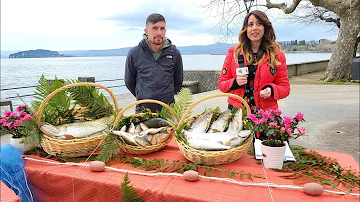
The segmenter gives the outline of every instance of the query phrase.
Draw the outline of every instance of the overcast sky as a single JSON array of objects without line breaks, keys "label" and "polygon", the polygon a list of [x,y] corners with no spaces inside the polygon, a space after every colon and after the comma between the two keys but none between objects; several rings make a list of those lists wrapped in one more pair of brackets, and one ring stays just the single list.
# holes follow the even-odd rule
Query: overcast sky
[{"label": "overcast sky", "polygon": [[[166,35],[176,46],[201,45],[212,44],[219,41],[219,37],[223,36],[216,25],[219,20],[200,6],[205,5],[208,0],[103,0],[63,0],[59,1],[49,0],[1,0],[1,50],[22,50],[45,49],[57,51],[68,50],[92,50],[113,49],[125,47],[131,47],[137,45],[142,38],[146,17],[150,14],[155,12],[163,14],[167,22],[167,31]],[[279,11],[273,9],[266,12],[273,23],[278,41],[301,40],[318,40],[324,38],[336,41],[337,31],[332,24],[321,23],[310,26],[299,24],[289,23]],[[228,40],[227,43],[236,43],[237,35],[242,25],[238,25],[235,31],[235,36],[233,41]]]}]

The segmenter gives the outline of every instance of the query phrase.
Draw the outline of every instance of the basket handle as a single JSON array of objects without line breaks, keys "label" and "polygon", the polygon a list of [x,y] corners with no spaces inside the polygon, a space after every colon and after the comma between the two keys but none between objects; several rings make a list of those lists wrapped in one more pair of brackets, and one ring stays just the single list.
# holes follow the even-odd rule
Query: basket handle
[{"label": "basket handle", "polygon": [[112,91],[110,90],[106,87],[100,84],[88,82],[78,82],[80,83],[76,83],[63,86],[57,89],[48,95],[43,101],[40,105],[38,110],[37,112],[36,121],[37,125],[40,121],[43,109],[50,99],[54,96],[59,92],[73,87],[84,86],[91,86],[103,88],[105,90],[109,93],[114,103],[115,109],[115,111],[118,111],[119,108],[117,103],[116,98]]},{"label": "basket handle", "polygon": [[248,114],[252,113],[251,112],[250,108],[246,101],[241,97],[237,95],[228,93],[221,93],[219,94],[212,94],[199,99],[192,103],[184,113],[178,124],[178,126],[181,126],[184,122],[187,117],[187,116],[195,106],[201,102],[202,102],[209,99],[217,97],[232,97],[237,99],[242,102],[242,103],[245,107]]},{"label": "basket handle", "polygon": [[149,99],[145,99],[143,100],[139,100],[129,104],[123,108],[122,109],[118,114],[114,122],[114,124],[113,128],[116,128],[118,123],[121,119],[124,112],[133,106],[136,105],[144,103],[155,103],[160,105],[164,107],[170,112],[173,123],[175,119],[174,120],[174,116],[175,118],[173,110],[166,104],[160,101]]}]

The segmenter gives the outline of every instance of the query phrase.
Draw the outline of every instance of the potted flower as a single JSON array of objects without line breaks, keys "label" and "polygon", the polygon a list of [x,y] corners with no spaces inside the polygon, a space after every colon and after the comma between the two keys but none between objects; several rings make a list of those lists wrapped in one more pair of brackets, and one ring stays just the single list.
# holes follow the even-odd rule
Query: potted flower
[{"label": "potted flower", "polygon": [[261,149],[263,156],[264,166],[268,168],[275,168],[280,169],[282,168],[285,151],[285,146],[284,141],[289,142],[289,139],[293,138],[295,139],[305,134],[305,127],[300,127],[302,128],[297,127],[299,123],[305,121],[303,118],[304,114],[299,111],[294,118],[287,116],[282,117],[281,114],[282,114],[281,110],[277,109],[268,109],[266,110],[260,110],[255,114],[247,114],[247,123],[249,128],[255,133],[255,137],[262,140],[261,145]]},{"label": "potted flower", "polygon": [[21,149],[26,152],[27,151],[31,150],[35,147],[26,145],[28,146],[23,145],[25,136],[20,131],[21,124],[27,121],[32,120],[32,117],[30,111],[27,106],[28,105],[20,105],[16,108],[16,112],[9,111],[5,111],[2,118],[0,119],[1,129],[1,135],[11,134],[12,136],[10,140],[10,144],[15,147]]}]

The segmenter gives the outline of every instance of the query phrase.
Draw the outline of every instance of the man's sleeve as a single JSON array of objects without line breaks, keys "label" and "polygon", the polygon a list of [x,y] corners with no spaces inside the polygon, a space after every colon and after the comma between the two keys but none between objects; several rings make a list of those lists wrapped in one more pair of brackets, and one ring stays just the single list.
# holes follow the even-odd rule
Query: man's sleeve
[{"label": "man's sleeve", "polygon": [[129,91],[136,97],[135,89],[136,85],[136,77],[137,73],[136,68],[133,64],[132,54],[131,49],[128,54],[126,59],[125,70],[125,74],[124,81],[125,79],[125,84]]},{"label": "man's sleeve", "polygon": [[178,58],[176,63],[174,75],[174,94],[177,94],[180,90],[182,86],[183,80],[183,66],[181,53],[177,49],[178,55],[180,57],[176,57]]}]

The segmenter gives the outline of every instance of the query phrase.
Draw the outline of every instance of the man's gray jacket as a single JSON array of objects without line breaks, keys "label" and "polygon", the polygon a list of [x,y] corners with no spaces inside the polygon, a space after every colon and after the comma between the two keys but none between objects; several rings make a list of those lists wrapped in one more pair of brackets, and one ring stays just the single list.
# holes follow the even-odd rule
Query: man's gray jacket
[{"label": "man's gray jacket", "polygon": [[[174,103],[174,96],[181,88],[183,80],[183,67],[181,55],[175,45],[171,45],[171,41],[167,39],[170,44],[169,46],[163,48],[160,56],[156,61],[152,51],[144,38],[138,45],[130,49],[126,60],[125,75],[125,84],[128,89],[138,100],[149,99],[159,100],[167,104]],[[160,111],[162,107],[156,104],[148,104],[147,103],[136,106],[136,112],[140,112],[144,107],[149,108],[154,112],[157,110]]]}]

